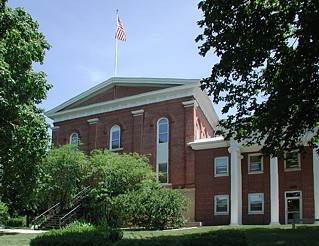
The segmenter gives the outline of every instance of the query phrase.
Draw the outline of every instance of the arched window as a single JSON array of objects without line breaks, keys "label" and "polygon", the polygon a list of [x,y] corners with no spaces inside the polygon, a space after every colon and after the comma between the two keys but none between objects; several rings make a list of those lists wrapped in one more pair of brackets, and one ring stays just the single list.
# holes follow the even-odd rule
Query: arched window
[{"label": "arched window", "polygon": [[78,145],[79,143],[79,134],[75,132],[73,132],[70,136],[69,143],[73,145]]},{"label": "arched window", "polygon": [[158,122],[158,143],[164,143],[168,142],[168,127],[169,129],[168,119],[166,118],[161,118]]},{"label": "arched window", "polygon": [[157,179],[159,183],[167,183],[169,182],[168,167],[169,163],[168,162],[169,160],[168,155],[169,157],[168,151],[169,153],[169,122],[167,118],[162,118],[158,120],[157,125],[157,142],[156,163],[156,169]]},{"label": "arched window", "polygon": [[121,130],[120,126],[116,125],[114,125],[110,130],[110,148],[111,150],[118,149],[120,148],[121,144],[120,145],[121,134]]}]

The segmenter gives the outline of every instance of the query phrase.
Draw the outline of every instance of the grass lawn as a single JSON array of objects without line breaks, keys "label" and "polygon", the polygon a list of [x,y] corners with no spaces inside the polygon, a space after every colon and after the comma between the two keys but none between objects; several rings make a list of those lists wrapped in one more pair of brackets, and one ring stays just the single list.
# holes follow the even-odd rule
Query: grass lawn
[{"label": "grass lawn", "polygon": [[[272,245],[285,246],[299,246],[307,245],[305,246],[319,245],[319,226],[298,226],[296,230],[290,230],[291,226],[266,227],[264,226],[241,226],[237,227],[221,226],[215,227],[205,227],[181,230],[159,231],[125,231],[123,240],[119,241],[113,245],[126,245],[207,245],[216,245],[220,246],[227,245],[260,246],[268,246]],[[31,239],[37,236],[36,234],[12,234],[8,235],[0,233],[0,246],[14,245],[17,246],[28,245]],[[223,242],[215,243],[218,238],[223,239]]]}]

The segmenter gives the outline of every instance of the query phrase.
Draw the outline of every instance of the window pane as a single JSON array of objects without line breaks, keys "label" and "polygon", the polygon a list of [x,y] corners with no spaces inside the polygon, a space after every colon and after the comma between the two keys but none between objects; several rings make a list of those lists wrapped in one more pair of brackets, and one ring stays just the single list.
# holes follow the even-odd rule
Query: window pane
[{"label": "window pane", "polygon": [[159,124],[159,134],[163,133],[167,133],[168,131],[168,126],[165,122],[165,124]]},{"label": "window pane", "polygon": [[217,158],[219,159],[215,159],[215,166],[216,174],[218,175],[227,174],[228,169],[227,166],[228,168],[227,158]]},{"label": "window pane", "polygon": [[252,172],[258,172],[262,171],[262,164],[260,163],[250,163],[249,167],[249,171]]},{"label": "window pane", "polygon": [[116,130],[112,132],[112,140],[118,140],[119,138],[119,130]]},{"label": "window pane", "polygon": [[72,133],[70,140],[70,144],[77,145],[78,145],[78,134],[76,133]]},{"label": "window pane", "polygon": [[262,156],[260,155],[253,155],[255,156],[250,156],[250,162],[261,162]]},{"label": "window pane", "polygon": [[216,200],[216,212],[219,213],[227,213],[228,209],[228,198],[226,197],[217,197]]},{"label": "window pane", "polygon": [[290,152],[286,154],[286,168],[297,168],[299,167],[298,152]]},{"label": "window pane", "polygon": [[115,149],[120,148],[120,144],[119,140],[112,140],[112,149]]},{"label": "window pane", "polygon": [[161,133],[163,134],[159,134],[159,143],[164,143],[168,142],[168,134],[166,133]]},{"label": "window pane", "polygon": [[250,211],[253,212],[262,212],[263,210],[263,195],[261,194],[250,194],[249,197],[249,201]]},{"label": "window pane", "polygon": [[158,166],[158,178],[160,183],[167,183],[168,181],[168,176],[167,163],[159,163]]}]

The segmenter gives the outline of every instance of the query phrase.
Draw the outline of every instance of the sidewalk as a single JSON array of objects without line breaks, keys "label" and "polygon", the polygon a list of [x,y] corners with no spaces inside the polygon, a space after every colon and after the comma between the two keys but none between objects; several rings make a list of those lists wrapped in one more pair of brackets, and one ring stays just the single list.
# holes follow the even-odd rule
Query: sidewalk
[{"label": "sidewalk", "polygon": [[47,231],[41,230],[24,229],[13,229],[15,228],[8,229],[4,228],[0,228],[0,235],[3,234],[38,234],[46,232]]}]

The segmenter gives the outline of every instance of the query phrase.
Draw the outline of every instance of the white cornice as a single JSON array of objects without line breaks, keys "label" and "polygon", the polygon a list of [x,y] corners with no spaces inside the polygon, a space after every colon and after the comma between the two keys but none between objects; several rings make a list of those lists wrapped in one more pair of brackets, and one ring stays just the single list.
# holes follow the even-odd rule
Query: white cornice
[{"label": "white cornice", "polygon": [[132,111],[131,112],[133,116],[133,117],[138,116],[140,116],[144,114],[144,110],[142,109],[138,110]]},{"label": "white cornice", "polygon": [[102,90],[106,90],[113,87],[115,85],[124,86],[122,85],[131,86],[165,86],[180,85],[184,85],[194,83],[199,83],[199,79],[188,79],[166,78],[158,78],[128,77],[113,77],[93,87],[74,97],[52,109],[45,113],[48,114],[52,114],[57,112],[77,102],[81,101],[94,95],[98,92]]},{"label": "white cornice", "polygon": [[77,108],[55,112],[51,110],[45,113],[47,117],[52,119],[56,122],[68,120],[83,117],[94,115],[102,113],[108,112],[150,104],[178,98],[190,96],[194,96],[195,92],[198,87],[199,83],[192,83],[185,85],[177,86],[159,90],[149,92],[131,96],[117,99],[110,101],[103,102]]}]

